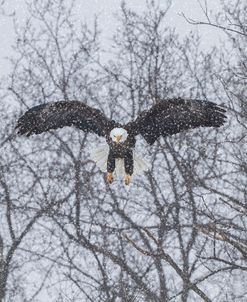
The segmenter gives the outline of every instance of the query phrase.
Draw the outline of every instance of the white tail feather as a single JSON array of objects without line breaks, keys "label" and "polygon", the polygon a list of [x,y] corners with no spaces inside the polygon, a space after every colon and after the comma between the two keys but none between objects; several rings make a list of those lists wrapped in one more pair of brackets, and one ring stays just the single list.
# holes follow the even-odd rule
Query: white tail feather
[{"label": "white tail feather", "polygon": [[109,146],[105,144],[106,145],[103,145],[98,148],[93,150],[90,155],[91,160],[93,160],[96,164],[97,166],[102,172],[106,172],[107,170],[107,162],[109,151]]},{"label": "white tail feather", "polygon": [[117,158],[116,160],[116,164],[115,171],[117,176],[119,177],[123,177],[125,175],[124,164],[124,160],[121,158]]},{"label": "white tail feather", "polygon": [[[109,151],[109,146],[107,145],[103,145],[98,148],[92,151],[90,155],[91,160],[95,161],[95,162],[97,166],[102,172],[106,172],[107,170],[107,162]],[[134,164],[134,168],[133,175],[137,175],[149,170],[149,164],[142,158],[134,152],[133,155]],[[116,166],[115,171],[117,176],[122,177],[124,176],[125,172],[124,165],[124,161],[122,158],[118,158],[117,160],[116,158]]]},{"label": "white tail feather", "polygon": [[149,170],[149,163],[147,162],[142,158],[134,152],[133,154],[134,166],[134,170],[133,174],[135,175],[142,174],[144,172]]}]

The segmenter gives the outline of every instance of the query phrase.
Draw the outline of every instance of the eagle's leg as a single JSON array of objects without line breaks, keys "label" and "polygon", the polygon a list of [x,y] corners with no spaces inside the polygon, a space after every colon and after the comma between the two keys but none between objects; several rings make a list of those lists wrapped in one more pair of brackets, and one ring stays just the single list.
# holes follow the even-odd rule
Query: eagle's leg
[{"label": "eagle's leg", "polygon": [[125,179],[124,177],[125,185],[130,185],[131,181],[131,175],[129,174],[125,174]]},{"label": "eagle's leg", "polygon": [[130,151],[125,155],[124,160],[125,173],[125,177],[124,180],[126,185],[130,185],[134,167],[133,154],[132,150]]},{"label": "eagle's leg", "polygon": [[109,152],[107,163],[107,181],[110,185],[113,181],[113,173],[115,169],[115,158],[111,152]]},{"label": "eagle's leg", "polygon": [[107,172],[107,181],[110,185],[113,181],[113,173],[111,172]]}]

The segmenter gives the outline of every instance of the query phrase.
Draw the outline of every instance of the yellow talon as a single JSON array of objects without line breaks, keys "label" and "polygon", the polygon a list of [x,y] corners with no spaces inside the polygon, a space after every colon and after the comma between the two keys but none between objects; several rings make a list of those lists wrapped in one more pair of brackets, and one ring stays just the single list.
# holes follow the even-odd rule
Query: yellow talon
[{"label": "yellow talon", "polygon": [[113,173],[112,172],[108,172],[107,175],[107,181],[110,185],[113,181]]},{"label": "yellow talon", "polygon": [[127,174],[125,176],[125,185],[130,185],[131,179],[131,175]]}]

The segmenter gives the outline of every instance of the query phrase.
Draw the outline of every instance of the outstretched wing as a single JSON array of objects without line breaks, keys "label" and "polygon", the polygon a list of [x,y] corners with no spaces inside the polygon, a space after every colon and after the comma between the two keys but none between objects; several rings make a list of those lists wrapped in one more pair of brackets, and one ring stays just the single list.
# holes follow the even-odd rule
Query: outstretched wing
[{"label": "outstretched wing", "polygon": [[60,101],[39,105],[34,107],[30,109],[22,116],[18,120],[16,128],[17,128],[19,134],[24,134],[28,136],[33,134],[37,134],[53,129],[61,128],[67,126],[74,126],[86,132],[94,132],[100,136],[104,136],[110,132],[117,124],[113,121],[108,119],[102,112],[87,105],[79,101]]},{"label": "outstretched wing", "polygon": [[135,121],[131,122],[124,126],[126,130],[134,135],[141,134],[150,145],[151,145],[157,140],[159,136],[163,136],[163,137],[181,132],[181,131],[198,127],[220,127],[225,121],[226,117],[224,114],[225,110],[212,102],[196,100],[187,100],[179,98],[174,99],[162,100],[149,109],[142,112]]}]

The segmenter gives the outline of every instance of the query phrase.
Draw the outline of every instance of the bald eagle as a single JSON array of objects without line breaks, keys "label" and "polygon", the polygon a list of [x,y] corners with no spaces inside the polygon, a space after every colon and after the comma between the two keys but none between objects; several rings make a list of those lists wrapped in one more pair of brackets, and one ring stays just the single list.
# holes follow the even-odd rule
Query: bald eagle
[{"label": "bald eagle", "polygon": [[144,160],[137,156],[134,151],[137,135],[141,135],[150,146],[161,136],[166,137],[180,132],[184,130],[200,127],[219,127],[224,124],[226,118],[224,109],[209,101],[194,100],[177,98],[160,101],[148,109],[140,113],[136,119],[126,124],[121,124],[109,119],[99,110],[91,107],[80,101],[62,101],[47,103],[33,107],[20,117],[16,127],[19,134],[28,136],[45,132],[51,129],[61,128],[67,126],[74,126],[86,132],[92,132],[98,135],[106,138],[107,143],[106,147],[102,147],[92,154],[92,158],[101,169],[107,171],[107,181],[110,185],[113,181],[113,173],[118,166],[122,166],[122,169],[125,175],[124,179],[126,186],[130,184],[133,173],[147,170],[148,167]]}]

